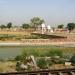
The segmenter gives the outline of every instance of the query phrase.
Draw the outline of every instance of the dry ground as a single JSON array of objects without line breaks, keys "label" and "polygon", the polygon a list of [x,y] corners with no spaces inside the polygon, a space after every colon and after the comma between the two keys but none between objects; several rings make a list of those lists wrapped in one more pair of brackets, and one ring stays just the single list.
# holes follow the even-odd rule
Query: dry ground
[{"label": "dry ground", "polygon": [[0,34],[6,34],[17,35],[30,35],[30,33],[26,31],[0,31]]},{"label": "dry ground", "polygon": [[15,72],[16,64],[16,62],[12,62],[10,61],[8,62],[0,62],[0,72]]}]

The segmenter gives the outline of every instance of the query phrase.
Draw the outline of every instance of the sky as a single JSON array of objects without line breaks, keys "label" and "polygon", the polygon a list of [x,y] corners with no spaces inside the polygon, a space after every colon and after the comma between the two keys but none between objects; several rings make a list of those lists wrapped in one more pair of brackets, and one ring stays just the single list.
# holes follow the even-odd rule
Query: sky
[{"label": "sky", "polygon": [[39,18],[44,19],[46,24],[48,25],[55,26],[60,24],[64,24],[65,25],[70,22],[75,22],[75,0],[0,0],[0,25],[3,24],[7,24],[8,22],[12,22],[14,26],[15,25],[20,25],[24,23],[30,23],[30,19],[34,17],[41,17]]}]

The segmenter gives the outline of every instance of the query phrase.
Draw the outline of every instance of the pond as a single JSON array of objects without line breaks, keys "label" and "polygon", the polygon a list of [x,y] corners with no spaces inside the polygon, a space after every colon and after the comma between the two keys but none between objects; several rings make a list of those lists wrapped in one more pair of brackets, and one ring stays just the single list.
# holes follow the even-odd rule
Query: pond
[{"label": "pond", "polygon": [[21,54],[21,53],[24,48],[25,47],[18,47],[12,46],[14,47],[0,47],[0,58],[12,58],[20,54]]}]

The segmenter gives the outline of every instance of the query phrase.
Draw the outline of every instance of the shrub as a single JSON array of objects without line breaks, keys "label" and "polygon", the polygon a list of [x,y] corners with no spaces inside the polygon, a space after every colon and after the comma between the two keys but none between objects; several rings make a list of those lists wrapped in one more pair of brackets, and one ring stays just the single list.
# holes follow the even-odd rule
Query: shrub
[{"label": "shrub", "polygon": [[26,60],[27,54],[24,53],[23,56],[21,53],[21,61],[25,62]]},{"label": "shrub", "polygon": [[37,62],[37,66],[41,69],[46,69],[47,67],[47,61],[43,58],[39,59]]},{"label": "shrub", "polygon": [[48,56],[58,56],[63,57],[63,55],[62,51],[58,50],[52,50],[48,52],[47,55]]},{"label": "shrub", "polygon": [[22,59],[20,55],[16,56],[15,59],[16,61],[20,61]]},{"label": "shrub", "polygon": [[66,61],[62,59],[60,59],[58,63],[59,64],[65,64]]},{"label": "shrub", "polygon": [[16,69],[17,71],[21,71],[21,66],[20,68],[21,62],[18,61],[16,64]]},{"label": "shrub", "polygon": [[21,55],[16,56],[15,59],[17,61],[25,61],[27,56],[28,56],[26,52],[23,51]]},{"label": "shrub", "polygon": [[73,64],[75,64],[75,55],[74,53],[70,60],[72,63]]}]

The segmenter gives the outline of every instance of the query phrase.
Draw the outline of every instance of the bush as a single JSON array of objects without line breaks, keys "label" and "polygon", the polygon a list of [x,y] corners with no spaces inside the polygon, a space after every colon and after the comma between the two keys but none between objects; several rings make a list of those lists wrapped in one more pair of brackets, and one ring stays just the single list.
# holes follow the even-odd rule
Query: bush
[{"label": "bush", "polygon": [[25,53],[22,53],[22,54],[15,57],[15,60],[18,61],[25,61],[27,56],[27,53],[23,52]]},{"label": "bush", "polygon": [[22,59],[20,55],[16,56],[15,59],[16,61],[20,61]]},{"label": "bush", "polygon": [[62,51],[58,50],[52,50],[48,52],[47,55],[48,56],[52,56],[50,57],[54,56],[52,57],[57,56],[63,57],[63,55]]},{"label": "bush", "polygon": [[60,59],[58,63],[59,64],[65,64],[66,61],[62,59]]},{"label": "bush", "polygon": [[27,54],[25,53],[23,54],[21,54],[21,61],[25,62],[26,60]]},{"label": "bush", "polygon": [[39,59],[37,62],[37,66],[41,69],[46,69],[47,67],[47,61],[43,58]]},{"label": "bush", "polygon": [[16,69],[17,71],[21,71],[21,66],[20,68],[21,62],[18,61],[16,64]]},{"label": "bush", "polygon": [[72,63],[73,64],[75,64],[75,55],[74,53],[70,60]]}]

